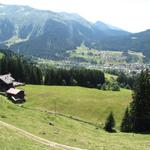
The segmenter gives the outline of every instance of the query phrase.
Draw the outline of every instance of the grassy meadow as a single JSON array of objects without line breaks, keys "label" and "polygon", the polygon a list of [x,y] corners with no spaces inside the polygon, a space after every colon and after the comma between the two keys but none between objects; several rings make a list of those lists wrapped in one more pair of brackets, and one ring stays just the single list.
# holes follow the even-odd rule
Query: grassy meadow
[{"label": "grassy meadow", "polygon": [[41,109],[39,110],[55,111],[55,110],[60,113],[68,115],[74,117],[80,118],[80,119],[95,123],[104,123],[107,116],[110,111],[113,111],[118,125],[119,125],[121,119],[124,112],[124,110],[129,103],[131,99],[131,91],[129,90],[123,89],[122,88],[120,92],[116,91],[117,92],[111,91],[105,91],[80,87],[75,87],[51,86],[38,86],[28,85],[21,88],[26,91],[26,95],[27,101],[24,105],[25,107],[32,108]]},{"label": "grassy meadow", "polygon": [[[56,100],[56,111],[66,114],[70,116],[75,116],[84,120],[97,123],[104,122],[105,118],[110,110],[113,110],[114,112],[117,123],[119,125],[121,117],[120,117],[123,113],[125,108],[128,104],[131,99],[131,91],[122,89],[120,92],[103,91],[92,89],[77,87],[43,86],[27,85],[21,88],[25,89],[27,102],[21,105],[19,104],[16,105],[12,103],[4,97],[0,95],[0,120],[4,121],[39,136],[52,141],[68,145],[82,148],[92,150],[136,150],[148,150],[150,147],[149,143],[150,135],[131,134],[121,133],[119,131],[116,133],[108,133],[103,130],[99,127],[78,121],[65,117],[49,113],[48,111],[54,111],[55,107],[55,102]],[[4,149],[11,149],[15,150],[19,149],[23,142],[25,149],[35,150],[42,149],[49,149],[41,145],[36,144],[36,143],[32,145],[33,141],[30,141],[19,135],[10,130],[7,130],[1,126],[0,127],[0,141]],[[21,143],[17,146],[16,142]],[[15,137],[13,140],[12,136]]]},{"label": "grassy meadow", "polygon": [[117,75],[113,75],[108,73],[105,73],[105,77],[106,81],[111,81],[109,82],[113,81],[116,81],[118,76]]}]

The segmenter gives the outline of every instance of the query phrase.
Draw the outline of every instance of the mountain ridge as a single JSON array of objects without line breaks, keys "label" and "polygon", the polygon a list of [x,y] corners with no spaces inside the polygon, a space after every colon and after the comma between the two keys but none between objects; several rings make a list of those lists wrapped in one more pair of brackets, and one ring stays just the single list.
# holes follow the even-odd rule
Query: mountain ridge
[{"label": "mountain ridge", "polygon": [[[46,10],[39,10],[28,6],[10,5],[5,5],[1,4],[0,9],[0,48],[6,47],[15,51],[19,51],[24,54],[28,55],[32,55],[40,57],[54,56],[56,53],[60,53],[67,50],[73,50],[83,42],[84,42],[86,46],[90,48],[94,48],[100,50],[119,50],[126,51],[128,50],[141,51],[150,57],[150,53],[148,49],[147,43],[150,40],[146,40],[146,44],[142,47],[141,40],[131,38],[136,36],[144,38],[142,33],[138,33],[134,34],[123,30],[119,28],[104,23],[100,21],[95,22],[97,23],[92,23],[88,21],[79,15],[74,13],[59,12],[59,13],[54,12]],[[147,36],[149,34],[143,34]]]}]

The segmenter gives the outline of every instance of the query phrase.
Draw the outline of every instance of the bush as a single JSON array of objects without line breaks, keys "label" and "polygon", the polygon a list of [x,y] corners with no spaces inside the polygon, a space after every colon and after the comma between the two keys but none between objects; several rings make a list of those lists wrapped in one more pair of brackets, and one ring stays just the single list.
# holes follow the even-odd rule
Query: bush
[{"label": "bush", "polygon": [[131,88],[128,84],[124,87],[127,89],[131,89]]},{"label": "bush", "polygon": [[101,87],[102,90],[108,90],[108,86],[105,82]]},{"label": "bush", "polygon": [[118,83],[119,82],[108,82],[108,81],[102,85],[98,84],[97,87],[98,89],[105,90],[119,91],[120,91],[120,87]]},{"label": "bush", "polygon": [[112,91],[120,91],[120,88],[117,82],[113,82],[111,86]]}]

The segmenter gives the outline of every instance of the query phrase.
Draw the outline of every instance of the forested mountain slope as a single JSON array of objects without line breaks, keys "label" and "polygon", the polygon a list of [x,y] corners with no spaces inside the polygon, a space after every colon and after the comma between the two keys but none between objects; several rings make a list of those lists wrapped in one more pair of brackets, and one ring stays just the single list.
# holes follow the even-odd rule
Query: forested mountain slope
[{"label": "forested mountain slope", "polygon": [[71,14],[63,12],[59,13],[48,11],[35,9],[27,6],[7,5],[0,4],[0,48],[8,48],[13,50],[27,55],[31,55],[43,57],[52,57],[59,53],[63,51],[76,49],[75,48],[84,42],[85,45],[90,48],[94,48],[100,50],[119,50],[124,51],[131,50],[143,52],[149,59],[150,56],[150,49],[149,51],[150,43],[150,32],[149,30],[139,33],[133,34],[116,27],[106,24],[100,21],[95,22],[97,23],[92,23],[83,18],[77,14]]}]

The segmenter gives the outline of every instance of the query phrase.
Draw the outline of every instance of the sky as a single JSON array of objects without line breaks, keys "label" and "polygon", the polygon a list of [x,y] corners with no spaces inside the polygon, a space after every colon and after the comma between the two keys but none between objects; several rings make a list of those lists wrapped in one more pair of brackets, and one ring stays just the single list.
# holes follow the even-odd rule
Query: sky
[{"label": "sky", "polygon": [[62,12],[77,13],[89,21],[94,22],[95,22],[99,20],[117,27],[121,28],[130,32],[138,32],[143,31],[147,29],[150,29],[150,0],[0,0],[0,3],[5,4],[30,5],[29,6],[36,8],[45,10],[49,10],[57,12]]}]

